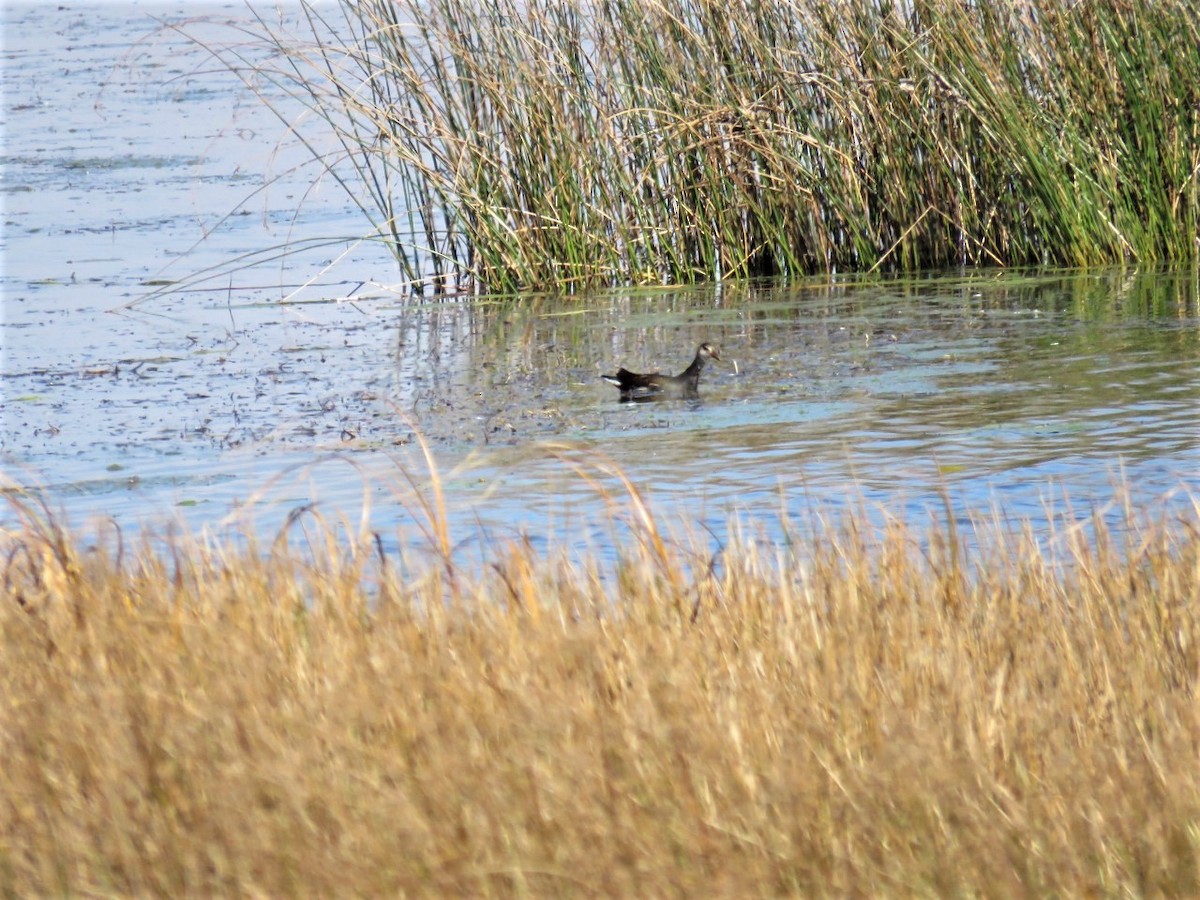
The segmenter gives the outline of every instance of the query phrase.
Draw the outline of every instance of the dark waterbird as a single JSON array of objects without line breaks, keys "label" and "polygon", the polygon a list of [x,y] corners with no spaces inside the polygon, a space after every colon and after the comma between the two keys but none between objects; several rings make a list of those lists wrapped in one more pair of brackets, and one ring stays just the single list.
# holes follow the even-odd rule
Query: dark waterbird
[{"label": "dark waterbird", "polygon": [[620,368],[615,375],[602,375],[603,380],[619,388],[621,401],[634,401],[668,399],[698,399],[698,382],[707,359],[721,360],[718,349],[707,341],[700,345],[692,362],[683,373],[673,376],[656,373],[644,374],[636,373]]}]

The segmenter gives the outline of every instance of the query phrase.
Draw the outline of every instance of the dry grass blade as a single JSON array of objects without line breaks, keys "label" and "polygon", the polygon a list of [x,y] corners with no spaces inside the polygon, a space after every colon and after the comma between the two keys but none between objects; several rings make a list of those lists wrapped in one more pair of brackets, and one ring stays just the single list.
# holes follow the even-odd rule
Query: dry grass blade
[{"label": "dry grass blade", "polygon": [[15,500],[18,524],[0,537],[4,593],[0,600],[0,889],[10,894],[222,894],[719,895],[1190,895],[1200,891],[1195,696],[1200,650],[1200,506],[1174,522],[1142,523],[1133,510],[1119,535],[1084,519],[1051,538],[1061,554],[1047,557],[1043,537],[1001,521],[973,560],[940,531],[917,535],[894,519],[877,535],[853,516],[784,551],[738,536],[706,578],[715,601],[692,619],[691,551],[654,521],[638,491],[606,462],[556,449],[642,531],[641,549],[610,572],[595,561],[542,556],[520,541],[499,548],[478,574],[455,569],[461,603],[443,605],[443,560],[432,561],[433,577],[383,564],[369,535],[351,547],[309,512],[292,524],[309,538],[301,550],[215,547],[179,535],[121,551],[104,538],[89,549],[38,510]]}]

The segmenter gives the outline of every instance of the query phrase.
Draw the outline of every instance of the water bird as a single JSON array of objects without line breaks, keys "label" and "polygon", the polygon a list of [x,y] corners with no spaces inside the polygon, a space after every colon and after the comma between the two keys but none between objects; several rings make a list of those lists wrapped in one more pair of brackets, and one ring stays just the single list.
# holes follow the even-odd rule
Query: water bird
[{"label": "water bird", "polygon": [[635,373],[621,368],[613,375],[601,375],[603,380],[619,388],[621,401],[637,401],[667,399],[698,399],[698,386],[700,375],[708,359],[721,360],[717,347],[706,341],[699,345],[694,359],[684,372],[674,376],[655,373],[645,374]]}]

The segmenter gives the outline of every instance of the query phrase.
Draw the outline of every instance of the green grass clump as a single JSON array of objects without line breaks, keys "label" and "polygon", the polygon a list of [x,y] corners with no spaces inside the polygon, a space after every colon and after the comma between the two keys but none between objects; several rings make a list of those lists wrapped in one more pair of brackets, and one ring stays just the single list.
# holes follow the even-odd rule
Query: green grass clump
[{"label": "green grass clump", "polygon": [[915,534],[897,522],[870,539],[854,519],[786,552],[741,538],[710,568],[659,527],[632,493],[632,541],[619,566],[538,555],[522,542],[493,547],[483,568],[469,571],[438,553],[403,577],[368,538],[349,542],[298,522],[271,547],[228,548],[180,537],[135,549],[105,536],[92,548],[32,511],[0,537],[0,891],[6,895],[631,896],[1195,896],[1200,890],[1200,772],[1195,763],[1200,626],[1200,532],[1195,515],[1121,534],[1064,530],[1051,559],[1031,533],[998,535],[972,564],[946,533]]},{"label": "green grass clump", "polygon": [[[281,51],[274,61],[253,68],[312,110],[308,122],[291,122],[354,197],[413,281],[468,282],[491,290],[697,280],[887,268],[901,270],[974,264],[1084,265],[1194,259],[1200,234],[1200,7],[1188,0],[1121,0],[967,3],[956,0],[796,3],[609,0],[565,2],[365,0],[341,5],[341,17],[305,3],[310,35],[302,39],[262,20],[251,30]],[[227,47],[223,58],[240,68],[246,59]]]}]

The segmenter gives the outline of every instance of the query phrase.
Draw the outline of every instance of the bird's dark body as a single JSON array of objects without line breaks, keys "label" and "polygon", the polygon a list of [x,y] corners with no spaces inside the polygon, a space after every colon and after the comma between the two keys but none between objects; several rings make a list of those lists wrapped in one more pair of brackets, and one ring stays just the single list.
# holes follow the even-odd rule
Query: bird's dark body
[{"label": "bird's dark body", "polygon": [[707,359],[721,360],[716,346],[706,342],[700,345],[692,362],[682,374],[673,376],[658,373],[640,374],[621,368],[613,375],[602,375],[603,380],[619,388],[621,401],[636,401],[698,398],[698,386],[700,376]]}]

